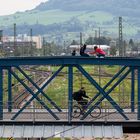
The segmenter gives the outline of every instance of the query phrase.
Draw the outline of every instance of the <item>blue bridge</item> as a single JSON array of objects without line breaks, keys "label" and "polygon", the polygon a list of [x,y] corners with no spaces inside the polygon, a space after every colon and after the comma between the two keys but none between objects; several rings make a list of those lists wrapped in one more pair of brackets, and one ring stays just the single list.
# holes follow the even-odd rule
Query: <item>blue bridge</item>
[{"label": "blue bridge", "polygon": [[[84,124],[89,126],[94,125],[120,125],[125,128],[134,127],[140,127],[140,62],[140,58],[128,58],[124,57],[120,58],[113,57],[99,58],[90,57],[70,56],[55,56],[51,57],[21,57],[1,58],[0,61],[0,116],[1,130],[3,125],[7,125],[11,126],[16,125],[24,125],[28,124],[41,125],[69,125],[80,125]],[[75,83],[75,71],[76,71],[89,82],[87,83],[92,86],[98,92],[90,95],[90,100],[84,113],[77,117],[73,117],[73,107],[75,103],[73,102],[72,95],[74,91]],[[67,89],[66,94],[67,102],[64,106],[57,104],[57,103],[50,94],[48,94],[44,91],[64,69],[66,69],[67,82]],[[44,76],[44,80],[39,80],[33,81],[32,75],[28,74],[27,69],[30,69],[31,66],[42,66],[46,67],[51,66],[57,66],[55,70],[47,77]],[[97,75],[93,72],[92,75],[85,66],[100,68],[103,69],[105,65],[110,69],[118,67],[118,69],[112,75],[107,78],[108,80],[102,84],[99,80],[100,79],[101,81],[103,77],[99,74],[99,78],[98,80]],[[15,100],[13,88],[13,79],[16,79],[22,88],[24,88],[24,93],[28,92],[28,96],[26,93],[26,98],[20,97],[27,100],[22,100],[19,107],[15,107]],[[91,113],[92,114],[98,105],[101,116],[96,117],[92,117]],[[116,95],[118,98],[123,89],[123,97],[121,94],[120,101],[116,100]],[[43,107],[35,107],[34,102],[42,106]],[[113,93],[116,88],[118,88],[118,93],[115,94]],[[59,93],[59,98],[63,98],[63,94],[62,97]],[[119,90],[120,84],[123,88]],[[32,69],[32,73],[36,73]],[[61,80],[63,80],[63,76],[62,74]],[[20,96],[24,94],[18,93]],[[25,80],[23,80],[23,76]],[[82,83],[82,77],[81,80]]]}]

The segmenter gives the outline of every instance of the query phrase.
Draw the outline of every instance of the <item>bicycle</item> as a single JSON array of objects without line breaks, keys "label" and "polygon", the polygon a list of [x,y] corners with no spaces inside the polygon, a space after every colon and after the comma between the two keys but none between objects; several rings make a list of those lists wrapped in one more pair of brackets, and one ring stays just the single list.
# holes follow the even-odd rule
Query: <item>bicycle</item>
[{"label": "bicycle", "polygon": [[[77,118],[81,116],[79,115],[83,115],[86,111],[88,108],[85,104],[84,110],[82,107],[83,106],[77,103],[74,105],[73,106],[72,112],[73,110],[72,115],[73,118]],[[98,118],[101,114],[101,108],[98,106],[94,106],[94,110],[90,113],[90,116],[94,118]]]}]

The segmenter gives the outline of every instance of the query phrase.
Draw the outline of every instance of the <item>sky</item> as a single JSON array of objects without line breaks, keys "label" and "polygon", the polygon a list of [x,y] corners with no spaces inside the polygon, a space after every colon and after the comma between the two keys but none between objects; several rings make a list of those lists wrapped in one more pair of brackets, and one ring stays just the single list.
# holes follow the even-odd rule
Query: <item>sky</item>
[{"label": "sky", "polygon": [[0,0],[0,16],[5,15],[13,14],[14,13],[18,11],[22,12],[28,10],[30,10],[34,8],[42,2],[45,2],[49,0]]}]

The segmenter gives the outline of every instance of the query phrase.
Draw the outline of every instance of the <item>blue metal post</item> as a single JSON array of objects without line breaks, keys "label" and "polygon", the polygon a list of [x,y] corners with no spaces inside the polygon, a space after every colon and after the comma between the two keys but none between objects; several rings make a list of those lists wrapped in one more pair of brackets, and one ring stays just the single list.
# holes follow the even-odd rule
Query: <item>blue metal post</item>
[{"label": "blue metal post", "polygon": [[12,77],[10,72],[9,69],[11,69],[11,67],[9,67],[8,70],[8,112],[11,112],[12,110],[12,92],[11,88],[12,82]]},{"label": "blue metal post", "polygon": [[136,119],[140,120],[140,67],[138,67],[138,118]]},{"label": "blue metal post", "polygon": [[3,70],[1,66],[0,69],[0,120],[3,120]]},{"label": "blue metal post", "polygon": [[131,77],[131,111],[134,112],[135,110],[134,111],[135,105],[134,106],[135,103],[134,99],[135,95],[135,75],[134,71],[135,73],[134,68],[132,68]]},{"label": "blue metal post", "polygon": [[68,71],[69,74],[68,77],[69,82],[68,80],[68,118],[69,124],[71,122],[72,114],[72,104],[73,106],[72,100],[73,86],[73,67],[70,65],[68,68],[69,73]]}]

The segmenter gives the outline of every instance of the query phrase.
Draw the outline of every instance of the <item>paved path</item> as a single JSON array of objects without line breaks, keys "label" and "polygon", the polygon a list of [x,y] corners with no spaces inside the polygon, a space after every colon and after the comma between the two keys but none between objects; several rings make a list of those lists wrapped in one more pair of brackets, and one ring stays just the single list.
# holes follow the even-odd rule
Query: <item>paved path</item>
[{"label": "paved path", "polygon": [[[26,109],[15,119],[19,121],[25,120],[23,121],[34,121],[32,120],[41,121],[49,121],[47,122],[54,121],[59,121],[54,119],[56,118],[52,118],[54,117],[48,113],[45,109]],[[96,121],[117,121],[115,122],[127,121],[118,113],[114,111],[116,110],[110,110],[107,112],[102,111],[101,116],[100,114],[99,118],[94,118],[89,115],[83,120],[87,122]],[[55,113],[60,119],[60,121],[68,121],[68,114],[67,110],[62,110],[62,112],[56,112],[56,110],[53,110]],[[2,120],[11,120],[11,119],[18,110],[17,108],[10,113],[6,111],[8,110],[4,110],[4,119]],[[126,110],[125,114],[129,119],[131,121],[137,121],[137,113],[133,113],[128,111],[130,110]],[[81,115],[80,117],[76,118],[72,118],[73,121],[84,121],[79,119],[83,116]]]}]

